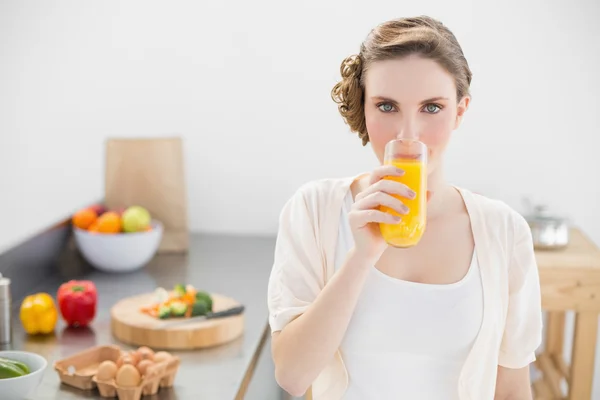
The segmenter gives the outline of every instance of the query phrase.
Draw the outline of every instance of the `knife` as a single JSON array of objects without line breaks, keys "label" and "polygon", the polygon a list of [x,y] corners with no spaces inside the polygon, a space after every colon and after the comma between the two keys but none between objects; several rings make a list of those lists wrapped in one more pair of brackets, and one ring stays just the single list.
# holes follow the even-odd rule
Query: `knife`
[{"label": "knife", "polygon": [[154,330],[168,328],[185,325],[191,323],[212,319],[221,318],[225,317],[238,315],[243,313],[245,308],[243,305],[242,305],[216,312],[211,312],[201,316],[194,317],[188,318],[178,319],[174,321],[170,321],[159,324],[153,328]]}]

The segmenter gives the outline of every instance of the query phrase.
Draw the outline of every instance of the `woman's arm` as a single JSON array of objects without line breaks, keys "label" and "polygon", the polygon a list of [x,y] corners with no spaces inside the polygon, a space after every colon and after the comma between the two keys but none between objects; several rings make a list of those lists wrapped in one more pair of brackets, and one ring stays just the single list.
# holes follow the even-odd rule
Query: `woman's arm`
[{"label": "woman's arm", "polygon": [[304,313],[290,323],[281,331],[273,333],[272,344],[272,349],[275,366],[275,374],[278,384],[291,395],[298,397],[302,396],[328,362],[333,358],[344,336],[369,269],[364,266],[373,265],[377,261],[359,255],[352,251],[348,255],[344,264]]},{"label": "woman's arm", "polygon": [[401,218],[380,210],[381,206],[389,207],[401,215],[406,214],[409,209],[395,195],[410,199],[416,196],[409,188],[397,181],[382,179],[386,176],[401,176],[404,172],[391,165],[377,167],[371,174],[368,187],[356,195],[354,203],[347,215],[355,246],[347,254],[343,264],[328,283],[324,284],[322,251],[314,218],[314,212],[308,211],[319,202],[305,197],[301,193],[286,204],[280,218],[280,226],[275,253],[275,259],[269,285],[270,326],[273,332],[272,348],[276,379],[279,385],[292,395],[302,395],[335,355],[343,339],[370,267],[374,265],[388,246],[379,232],[379,223],[398,223]]},{"label": "woman's arm", "polygon": [[509,266],[509,293],[507,314],[499,356],[495,400],[529,400],[533,398],[531,388],[529,366],[535,359],[535,352],[542,340],[542,314],[539,276],[530,228],[524,218],[514,213],[515,219],[515,239],[511,262]]},{"label": "woman's arm", "polygon": [[498,365],[496,390],[494,400],[531,400],[533,399],[530,379],[529,366],[517,369],[512,369],[499,366]]}]

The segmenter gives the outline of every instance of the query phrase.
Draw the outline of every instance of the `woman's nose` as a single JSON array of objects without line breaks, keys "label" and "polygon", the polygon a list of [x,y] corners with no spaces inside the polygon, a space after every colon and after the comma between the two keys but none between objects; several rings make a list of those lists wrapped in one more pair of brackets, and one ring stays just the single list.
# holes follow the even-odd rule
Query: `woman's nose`
[{"label": "woman's nose", "polygon": [[419,137],[419,132],[416,121],[410,118],[404,118],[398,125],[397,130],[397,134],[396,139],[412,140],[417,140]]}]

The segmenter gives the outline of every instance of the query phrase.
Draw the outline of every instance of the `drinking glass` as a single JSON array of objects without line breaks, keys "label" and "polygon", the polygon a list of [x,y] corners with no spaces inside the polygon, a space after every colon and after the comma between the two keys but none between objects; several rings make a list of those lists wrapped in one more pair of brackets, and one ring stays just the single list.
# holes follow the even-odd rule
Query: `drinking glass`
[{"label": "drinking glass", "polygon": [[410,199],[397,195],[393,195],[402,201],[409,209],[408,214],[402,215],[385,206],[380,206],[380,210],[401,217],[401,222],[394,224],[380,223],[380,230],[383,237],[388,244],[395,247],[404,248],[415,246],[420,240],[426,228],[427,194],[427,146],[418,140],[408,139],[395,139],[386,144],[383,164],[396,166],[404,171],[404,176],[391,176],[383,178],[398,181],[406,185],[416,193],[416,198]]}]

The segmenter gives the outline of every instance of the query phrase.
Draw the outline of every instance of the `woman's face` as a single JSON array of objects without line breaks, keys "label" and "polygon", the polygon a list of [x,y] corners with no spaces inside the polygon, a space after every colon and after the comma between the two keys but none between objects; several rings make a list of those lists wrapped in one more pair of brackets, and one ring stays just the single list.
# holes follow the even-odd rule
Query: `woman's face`
[{"label": "woman's face", "polygon": [[370,142],[377,157],[383,164],[385,144],[397,138],[415,138],[425,143],[428,148],[428,174],[434,172],[441,162],[442,156],[447,145],[452,131],[458,127],[470,101],[467,96],[457,103],[455,79],[435,61],[417,56],[376,62],[370,65],[365,78],[365,98],[364,103],[366,124]]}]

